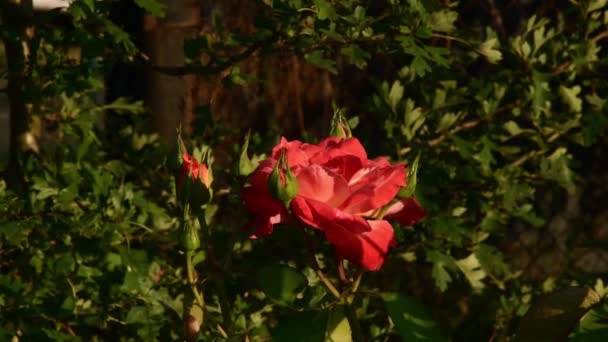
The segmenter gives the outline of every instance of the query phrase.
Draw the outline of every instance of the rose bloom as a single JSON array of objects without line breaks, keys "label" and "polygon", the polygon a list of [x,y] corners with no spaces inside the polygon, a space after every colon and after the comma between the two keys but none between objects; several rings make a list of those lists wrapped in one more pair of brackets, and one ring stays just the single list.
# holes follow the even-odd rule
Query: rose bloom
[{"label": "rose bloom", "polygon": [[[254,236],[259,237],[271,234],[275,224],[291,222],[295,219],[323,232],[327,240],[334,245],[337,256],[348,260],[368,270],[378,270],[382,265],[389,248],[395,245],[394,232],[391,224],[386,220],[394,219],[406,225],[412,225],[427,214],[413,198],[394,203],[387,211],[383,219],[374,219],[380,210],[394,199],[400,188],[406,185],[406,171],[404,163],[390,164],[384,157],[369,161],[365,150],[357,138],[342,139],[330,136],[317,144],[309,144],[298,141],[288,141],[284,138],[273,149],[271,157],[261,162],[244,189],[243,196],[245,205],[256,217],[248,224],[256,229]],[[271,197],[267,189],[268,179],[278,158],[284,149],[290,169],[296,175],[299,185],[298,194],[291,200],[289,213],[283,204]]]}]

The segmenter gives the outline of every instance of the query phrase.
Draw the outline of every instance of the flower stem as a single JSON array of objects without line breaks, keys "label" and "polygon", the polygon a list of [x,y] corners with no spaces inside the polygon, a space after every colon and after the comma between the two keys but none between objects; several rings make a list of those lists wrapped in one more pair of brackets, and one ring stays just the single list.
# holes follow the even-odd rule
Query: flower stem
[{"label": "flower stem", "polygon": [[[202,310],[205,305],[203,294],[198,291],[196,284],[195,273],[194,268],[192,262],[193,253],[188,252],[186,255],[186,264],[188,280],[191,289],[193,294]],[[202,322],[201,323],[202,326]]]},{"label": "flower stem", "polygon": [[320,269],[319,270],[318,268],[317,273],[321,280],[329,291],[338,299],[342,298],[341,297],[341,294],[331,282]]}]

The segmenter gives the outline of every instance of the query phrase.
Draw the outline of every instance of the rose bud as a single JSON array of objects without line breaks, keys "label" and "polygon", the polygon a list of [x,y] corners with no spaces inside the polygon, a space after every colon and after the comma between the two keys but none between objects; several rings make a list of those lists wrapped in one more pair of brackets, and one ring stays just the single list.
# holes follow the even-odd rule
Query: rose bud
[{"label": "rose bud", "polygon": [[189,204],[194,208],[199,208],[210,201],[211,197],[211,192],[210,185],[212,177],[210,170],[207,167],[205,163],[201,163],[195,158],[190,155],[185,151],[182,155],[182,170],[180,174],[176,179],[176,189],[178,200],[182,205]]},{"label": "rose bud", "polygon": [[331,130],[330,135],[339,138],[352,138],[352,133],[347,121],[343,115],[341,110],[337,109],[334,113],[331,123]]},{"label": "rose bud", "polygon": [[285,151],[282,151],[269,177],[267,186],[270,194],[277,200],[281,202],[288,208],[292,199],[295,198],[298,193],[299,185],[296,177],[291,170],[288,164],[287,157]]},{"label": "rose bud", "polygon": [[200,247],[200,240],[197,228],[186,218],[184,221],[184,226],[182,231],[181,240],[182,248],[187,252],[193,252]]},{"label": "rose bud", "polygon": [[240,176],[247,176],[253,172],[256,167],[247,154],[247,150],[250,138],[250,130],[246,135],[244,143],[242,147],[239,162],[238,169]]}]

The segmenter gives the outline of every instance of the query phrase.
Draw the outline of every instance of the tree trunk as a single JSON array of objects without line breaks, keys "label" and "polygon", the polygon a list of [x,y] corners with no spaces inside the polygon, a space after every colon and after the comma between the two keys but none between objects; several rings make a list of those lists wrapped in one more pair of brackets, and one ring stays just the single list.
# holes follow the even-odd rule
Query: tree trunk
[{"label": "tree trunk", "polygon": [[26,53],[25,46],[27,39],[27,24],[33,15],[32,0],[23,0],[19,1],[13,0],[2,0],[0,4],[0,17],[4,25],[15,29],[15,34],[11,36],[4,36],[3,41],[5,48],[8,72],[7,77],[7,92],[10,113],[9,118],[10,125],[9,152],[7,175],[8,186],[16,190],[20,190],[23,184],[23,175],[20,156],[26,147],[30,121],[30,115],[26,105],[25,90],[28,80],[26,66]]},{"label": "tree trunk", "polygon": [[[146,50],[151,61],[155,65],[172,67],[184,65],[185,60],[183,47],[185,39],[195,34],[200,22],[200,10],[195,0],[164,0],[167,7],[166,16],[161,19],[146,15],[144,27],[146,38]],[[165,141],[171,143],[175,141],[177,128],[183,124],[187,128],[188,124],[185,120],[193,108],[193,100],[191,92],[194,76],[173,76],[151,71],[147,80],[147,88],[145,94],[146,102],[152,115],[153,125],[155,129]]]}]

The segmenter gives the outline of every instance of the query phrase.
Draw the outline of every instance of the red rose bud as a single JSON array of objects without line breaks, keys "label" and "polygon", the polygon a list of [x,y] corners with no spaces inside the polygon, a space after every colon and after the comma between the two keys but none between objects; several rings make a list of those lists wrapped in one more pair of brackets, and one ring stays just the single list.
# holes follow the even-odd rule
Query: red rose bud
[{"label": "red rose bud", "polygon": [[211,196],[210,183],[211,185],[212,176],[210,171],[204,163],[200,163],[197,159],[184,152],[182,155],[182,170],[180,174],[176,179],[176,189],[178,201],[183,205],[189,203],[193,208],[197,208],[209,202]]},{"label": "red rose bud", "polygon": [[298,192],[299,188],[298,180],[289,167],[285,151],[283,149],[269,177],[267,186],[268,190],[272,197],[280,201],[288,208],[292,199],[295,198]]},{"label": "red rose bud", "polygon": [[352,134],[351,130],[346,119],[343,115],[341,109],[335,110],[332,118],[330,135],[339,138],[351,138]]},{"label": "red rose bud", "polygon": [[241,150],[240,158],[239,162],[238,171],[241,176],[247,176],[252,173],[255,169],[255,165],[248,156],[247,153],[248,146],[250,138],[250,130],[246,135],[244,143]]}]

